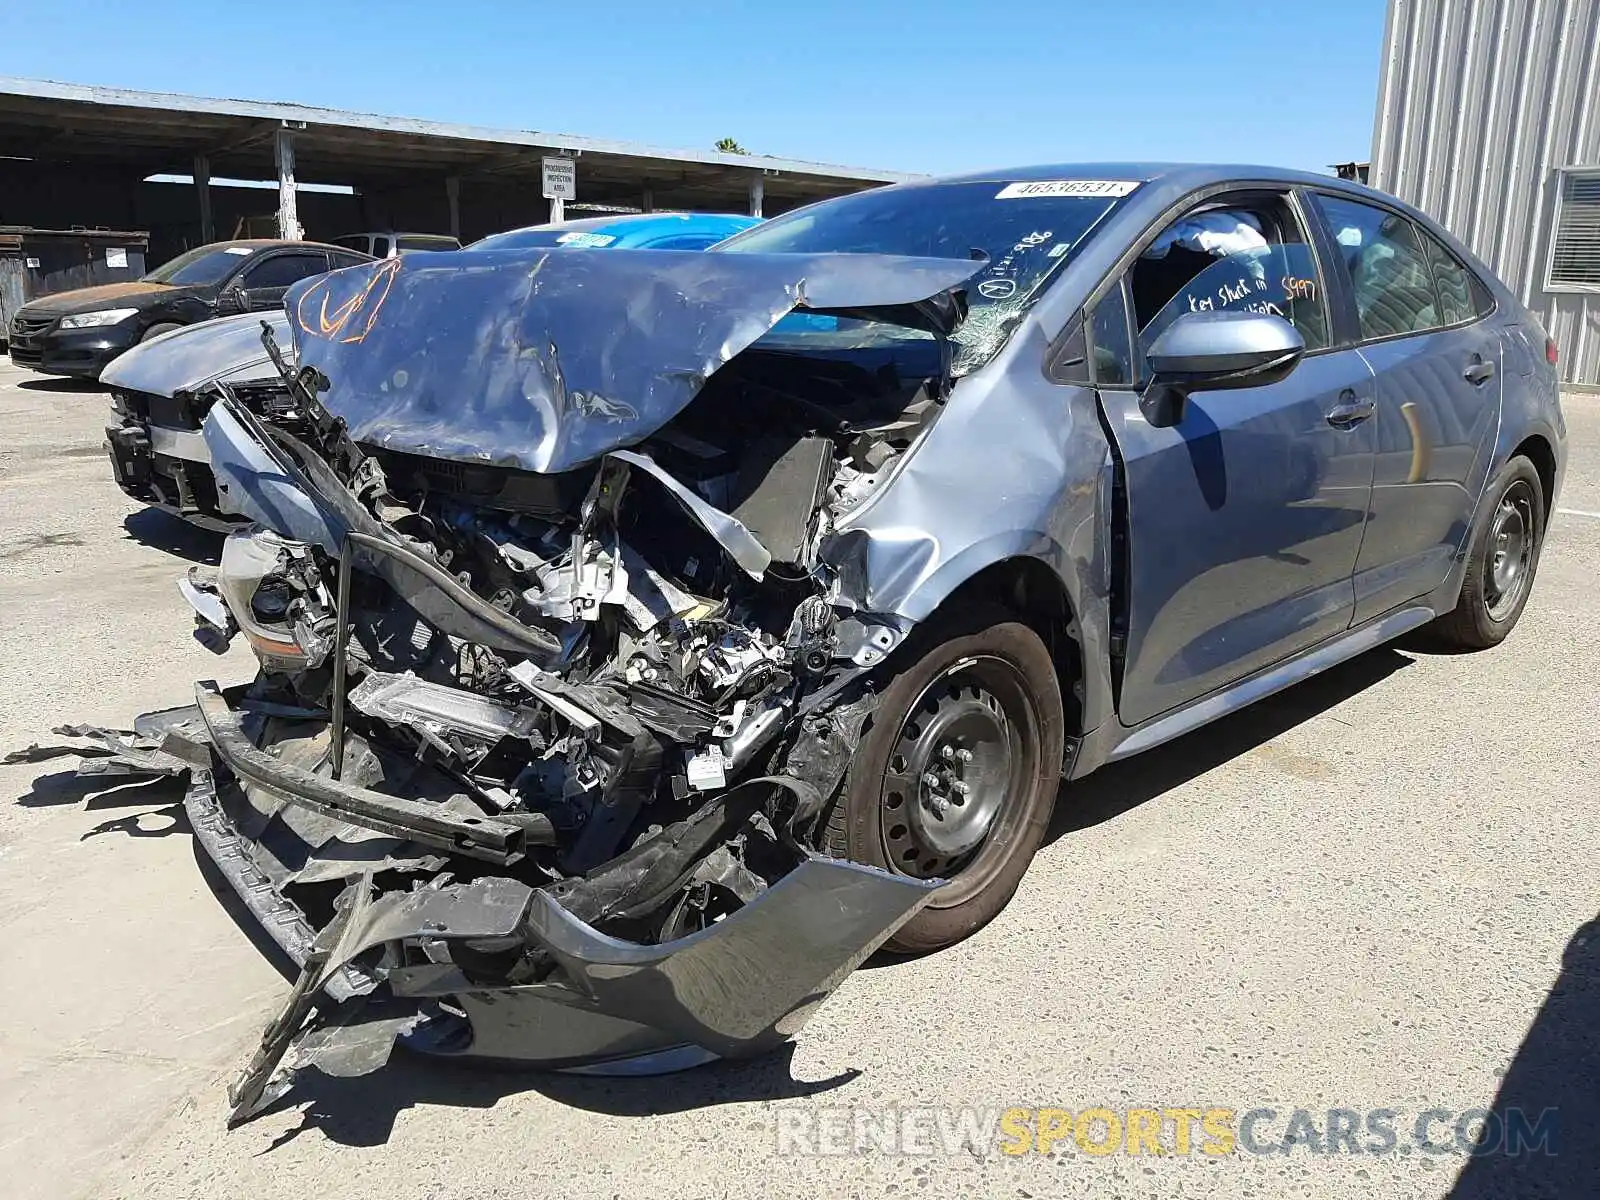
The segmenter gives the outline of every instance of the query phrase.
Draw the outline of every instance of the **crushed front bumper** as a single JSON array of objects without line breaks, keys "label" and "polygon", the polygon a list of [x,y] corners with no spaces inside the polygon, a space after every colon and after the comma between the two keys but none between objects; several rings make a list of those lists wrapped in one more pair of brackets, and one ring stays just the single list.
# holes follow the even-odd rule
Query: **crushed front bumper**
[{"label": "crushed front bumper", "polygon": [[[653,1074],[682,1069],[716,1059],[757,1056],[789,1040],[844,979],[927,901],[937,885],[846,862],[810,857],[750,904],[707,929],[661,945],[640,945],[607,936],[574,917],[549,894],[507,877],[375,897],[367,885],[354,886],[339,917],[316,937],[286,1005],[231,1092],[232,1124],[246,1120],[289,1089],[298,1070],[312,1066],[339,1077],[365,1073],[383,1066],[397,1037],[424,1053],[591,1074]],[[477,983],[438,950],[452,942],[501,942],[519,938],[551,953],[559,967],[545,982],[496,986]],[[382,949],[391,963],[400,948],[429,950],[437,960],[375,967],[382,987],[324,1016],[317,1000],[353,963]]]},{"label": "crushed front bumper", "polygon": [[[230,1095],[233,1123],[246,1120],[288,1089],[299,1069],[313,1066],[334,1075],[361,1074],[384,1066],[397,1038],[421,1053],[584,1073],[649,1074],[686,1068],[715,1058],[756,1056],[790,1039],[846,977],[925,904],[940,884],[800,852],[794,867],[752,900],[705,929],[661,944],[639,944],[607,935],[581,920],[557,899],[555,889],[496,874],[453,885],[444,874],[412,890],[380,890],[372,880],[400,857],[428,852],[430,824],[414,819],[425,805],[351,787],[354,804],[324,776],[256,748],[242,732],[242,715],[214,685],[199,685],[196,706],[142,719],[135,735],[78,727],[61,732],[100,740],[108,756],[85,763],[167,775],[190,769],[185,805],[198,843],[265,932],[302,968],[286,1003]],[[275,820],[365,837],[387,835],[339,898],[333,916],[320,928],[285,892],[283,866],[260,821],[264,796]],[[539,982],[509,983],[461,965],[509,944],[535,952],[551,964]],[[350,841],[336,841],[340,855],[353,849]]]}]

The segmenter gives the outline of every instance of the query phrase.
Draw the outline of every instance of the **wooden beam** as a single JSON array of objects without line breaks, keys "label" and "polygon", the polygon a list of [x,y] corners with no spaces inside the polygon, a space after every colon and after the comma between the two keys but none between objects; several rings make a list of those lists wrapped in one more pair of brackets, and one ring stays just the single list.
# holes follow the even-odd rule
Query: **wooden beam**
[{"label": "wooden beam", "polygon": [[208,153],[215,156],[221,156],[256,146],[274,137],[281,127],[277,122],[261,122],[249,131],[211,147]]},{"label": "wooden beam", "polygon": [[279,198],[278,218],[279,236],[286,239],[299,240],[303,238],[303,231],[298,220],[295,183],[294,130],[285,125],[275,131],[277,175]]},{"label": "wooden beam", "polygon": [[193,168],[193,181],[197,192],[201,240],[202,244],[214,242],[215,235],[209,187],[210,179],[210,166],[208,157],[204,154],[197,154],[194,159]]}]

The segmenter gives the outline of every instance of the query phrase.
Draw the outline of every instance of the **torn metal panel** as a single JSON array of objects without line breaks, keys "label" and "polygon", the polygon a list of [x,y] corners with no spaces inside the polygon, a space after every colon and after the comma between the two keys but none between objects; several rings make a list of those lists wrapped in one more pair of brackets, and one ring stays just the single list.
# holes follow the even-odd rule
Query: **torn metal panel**
[{"label": "torn metal panel", "polygon": [[772,561],[772,555],[739,520],[719,510],[700,497],[664,470],[646,454],[619,449],[608,456],[645,472],[661,484],[668,492],[729,554],[740,567],[754,579],[759,581]]},{"label": "torn metal panel", "polygon": [[317,501],[244,424],[247,419],[226,403],[213,404],[201,427],[223,507],[288,537],[318,545],[336,555],[348,524]]},{"label": "torn metal panel", "polygon": [[982,262],[869,255],[783,255],[614,250],[600,255],[558,248],[544,251],[470,252],[404,256],[295,284],[286,299],[300,365],[317,369],[331,382],[323,401],[358,442],[440,458],[557,474],[643,439],[684,410],[710,376],[800,304],[817,309],[893,309],[895,319],[913,320],[898,310],[954,290],[984,266]]},{"label": "torn metal panel", "polygon": [[7,753],[1,761],[5,764],[38,763],[64,757],[78,756],[81,760],[76,773],[81,777],[114,776],[144,777],[181,776],[191,770],[191,761],[168,752],[163,746],[163,734],[158,730],[153,731],[153,736],[137,731],[118,730],[87,724],[59,726],[51,731],[58,735],[98,743],[90,746],[34,744],[22,750]]},{"label": "torn metal panel", "polygon": [[914,622],[926,619],[958,584],[1007,558],[1037,558],[1063,579],[1082,580],[1082,594],[1093,598],[1105,592],[1096,534],[1110,515],[1102,510],[1099,488],[1109,455],[1091,392],[1061,387],[1036,369],[1022,370],[1020,364],[1038,361],[1046,351],[1041,333],[1030,327],[1012,339],[992,362],[956,383],[938,420],[886,470],[871,494],[840,515],[818,554],[834,574],[833,599],[866,614],[890,615]]}]

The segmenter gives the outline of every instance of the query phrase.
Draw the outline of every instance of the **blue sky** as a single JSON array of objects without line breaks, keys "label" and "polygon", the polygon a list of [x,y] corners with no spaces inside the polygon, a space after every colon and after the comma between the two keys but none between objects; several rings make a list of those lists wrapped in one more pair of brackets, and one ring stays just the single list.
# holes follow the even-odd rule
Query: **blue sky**
[{"label": "blue sky", "polygon": [[288,101],[431,119],[705,148],[726,134],[756,152],[853,165],[935,173],[1030,162],[1147,159],[1250,161],[1316,169],[1368,155],[1386,0],[1231,0],[1103,0],[1099,3],[925,0],[916,3],[822,0],[788,4],[636,3],[626,0],[561,5],[481,0],[233,4],[223,0],[58,0],[32,5],[0,0],[0,74],[229,97]]}]

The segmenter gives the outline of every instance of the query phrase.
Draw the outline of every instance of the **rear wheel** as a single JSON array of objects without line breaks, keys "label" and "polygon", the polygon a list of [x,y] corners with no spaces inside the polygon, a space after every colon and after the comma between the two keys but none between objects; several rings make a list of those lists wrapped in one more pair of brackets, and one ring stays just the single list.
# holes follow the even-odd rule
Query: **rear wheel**
[{"label": "rear wheel", "polygon": [[928,953],[961,940],[991,920],[1011,898],[1042,840],[1059,783],[1064,739],[1062,700],[1051,654],[1036,632],[995,605],[974,605],[964,612],[933,618],[904,645],[848,771],[843,792],[823,833],[826,851],[913,877],[948,879],[930,903],[886,944],[890,951]]},{"label": "rear wheel", "polygon": [[147,342],[163,334],[184,327],[179,323],[161,323],[152,326],[141,335],[140,342]]},{"label": "rear wheel", "polygon": [[1542,484],[1532,462],[1520,456],[1510,459],[1489,485],[1474,524],[1461,594],[1456,608],[1427,627],[1428,639],[1446,649],[1484,649],[1499,644],[1517,623],[1531,591],[1544,535],[1544,500]]}]

